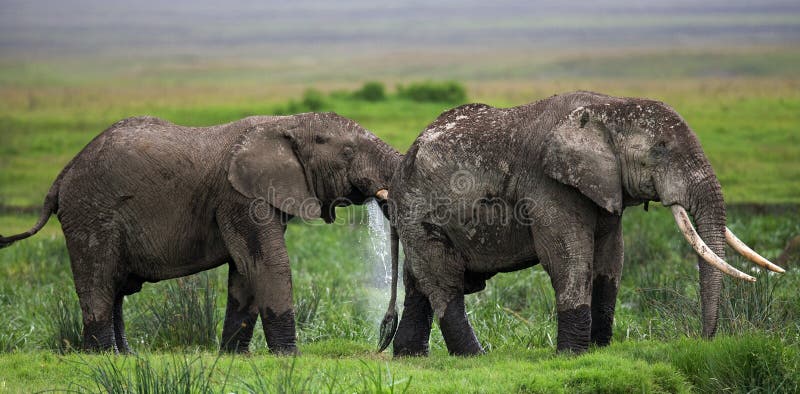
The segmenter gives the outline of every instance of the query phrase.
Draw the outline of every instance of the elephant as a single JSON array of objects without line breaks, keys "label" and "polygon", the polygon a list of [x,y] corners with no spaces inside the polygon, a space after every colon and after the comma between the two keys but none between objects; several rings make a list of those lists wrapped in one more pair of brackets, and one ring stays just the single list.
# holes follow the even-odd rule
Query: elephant
[{"label": "elephant", "polygon": [[[703,337],[712,338],[717,330],[722,272],[750,281],[756,280],[724,262],[725,240],[749,259],[776,272],[784,272],[746,246],[727,229],[725,205],[718,180],[693,131],[674,110],[662,102],[638,98],[619,98],[592,92],[578,91],[554,96],[514,108],[496,108],[483,104],[468,104],[444,112],[420,134],[402,160],[391,181],[388,194],[392,233],[393,276],[390,305],[381,325],[379,352],[393,342],[394,356],[428,355],[432,319],[435,315],[450,355],[476,355],[484,352],[465,314],[464,295],[484,289],[487,280],[499,272],[512,272],[541,263],[555,291],[557,311],[557,351],[578,354],[587,350],[591,342],[599,346],[609,345],[623,260],[621,215],[626,207],[658,201],[671,209],[685,237],[700,257],[699,274]],[[405,289],[404,309],[398,325],[396,303],[399,242],[404,248],[403,276]],[[695,218],[696,231],[687,214]]]},{"label": "elephant", "polygon": [[284,237],[287,222],[290,218],[335,220],[335,207],[358,204],[383,195],[401,155],[393,148],[353,121],[333,113],[309,113],[286,116],[253,116],[225,124],[208,127],[184,127],[153,117],[139,117],[120,120],[97,136],[61,171],[47,194],[39,220],[28,232],[0,239],[0,248],[39,232],[54,211],[57,215],[64,233],[83,319],[83,342],[85,349],[131,352],[125,333],[122,305],[124,297],[140,291],[144,282],[154,282],[189,275],[229,263],[227,304],[221,340],[222,351],[247,352],[258,316],[261,320],[269,350],[275,354],[297,353],[291,273]]}]

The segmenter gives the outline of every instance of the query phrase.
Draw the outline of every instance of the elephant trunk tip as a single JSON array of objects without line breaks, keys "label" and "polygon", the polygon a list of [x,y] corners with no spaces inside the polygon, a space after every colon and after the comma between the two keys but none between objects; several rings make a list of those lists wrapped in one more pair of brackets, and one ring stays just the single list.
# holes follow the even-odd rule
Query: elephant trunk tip
[{"label": "elephant trunk tip", "polygon": [[392,341],[397,330],[398,326],[398,314],[396,309],[393,305],[387,312],[384,317],[380,327],[378,353],[384,351]]}]

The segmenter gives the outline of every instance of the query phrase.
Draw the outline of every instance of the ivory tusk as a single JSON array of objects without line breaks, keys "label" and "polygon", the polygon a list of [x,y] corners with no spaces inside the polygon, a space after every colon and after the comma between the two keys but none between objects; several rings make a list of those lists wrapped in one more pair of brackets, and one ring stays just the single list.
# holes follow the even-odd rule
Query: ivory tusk
[{"label": "ivory tusk", "polygon": [[382,189],[376,192],[376,197],[381,200],[387,200],[388,198],[388,190],[386,189]]},{"label": "ivory tusk", "polygon": [[687,213],[684,208],[677,204],[670,207],[672,211],[675,220],[678,226],[681,230],[685,238],[697,253],[707,262],[721,271],[733,277],[752,282],[756,282],[755,278],[740,271],[727,263],[713,252],[699,236],[691,222]]},{"label": "ivory tusk", "polygon": [[735,250],[750,261],[774,272],[785,273],[784,269],[772,263],[762,256],[753,250],[739,239],[730,229],[726,227],[726,242]]}]

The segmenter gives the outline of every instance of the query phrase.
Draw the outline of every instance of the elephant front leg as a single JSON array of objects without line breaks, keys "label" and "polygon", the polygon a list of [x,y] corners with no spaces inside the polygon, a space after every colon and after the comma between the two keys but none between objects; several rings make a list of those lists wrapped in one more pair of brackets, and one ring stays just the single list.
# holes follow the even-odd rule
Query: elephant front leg
[{"label": "elephant front leg", "polygon": [[[556,294],[557,310],[557,324],[558,328],[557,341],[557,351],[562,352],[582,353],[587,350],[590,342],[592,324],[591,301],[591,285],[589,267],[587,262],[579,260],[557,268],[548,270]],[[567,264],[562,261],[557,264]]]},{"label": "elephant front leg", "polygon": [[542,256],[542,265],[549,275],[556,295],[558,328],[557,343],[557,351],[562,352],[582,353],[587,350],[590,342],[592,323],[591,302],[592,282],[593,232],[570,226],[562,226],[558,228],[552,227],[546,231],[540,230],[536,233],[535,242],[538,256]]},{"label": "elephant front leg", "polygon": [[245,353],[249,352],[249,346],[258,316],[258,311],[253,304],[254,297],[250,285],[245,277],[238,272],[233,264],[229,264],[228,293],[226,311],[221,340],[221,351],[236,353]]},{"label": "elephant front leg", "polygon": [[297,354],[295,320],[292,296],[292,278],[287,251],[284,244],[283,231],[268,232],[266,243],[270,252],[261,263],[256,263],[255,274],[250,277],[251,285],[254,290],[255,297],[254,301],[258,308],[261,318],[267,344],[271,352],[278,354]]},{"label": "elephant front leg", "polygon": [[599,346],[606,346],[611,342],[616,301],[623,263],[623,241],[621,221],[621,216],[608,215],[600,220],[595,243],[595,251],[593,271],[592,296],[592,319],[591,342]]},{"label": "elephant front leg", "polygon": [[[225,243],[234,262],[235,269],[252,291],[253,297],[252,304],[260,315],[268,347],[271,352],[278,354],[297,354],[295,322],[292,300],[292,279],[288,256],[284,241],[285,225],[280,221],[281,215],[277,212],[265,221],[253,221],[249,215],[249,205],[241,203],[227,203],[218,210],[218,219]],[[241,318],[254,322],[252,315]],[[231,332],[236,328],[232,327],[225,333],[233,337]],[[246,311],[253,310],[247,307]]]}]

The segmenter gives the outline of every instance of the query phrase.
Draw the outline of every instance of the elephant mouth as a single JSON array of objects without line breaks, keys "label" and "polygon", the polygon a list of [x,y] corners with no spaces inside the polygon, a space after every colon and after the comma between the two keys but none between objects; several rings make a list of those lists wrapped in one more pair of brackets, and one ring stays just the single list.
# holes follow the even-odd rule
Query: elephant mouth
[{"label": "elephant mouth", "polygon": [[[336,207],[344,207],[352,205],[363,205],[371,196],[366,195],[356,188],[354,188],[348,195],[321,204],[321,218],[328,224],[333,223],[336,219],[336,215],[335,211]],[[382,189],[377,192],[375,196],[381,204],[381,207],[384,208],[388,197],[388,192],[386,189]]]}]

